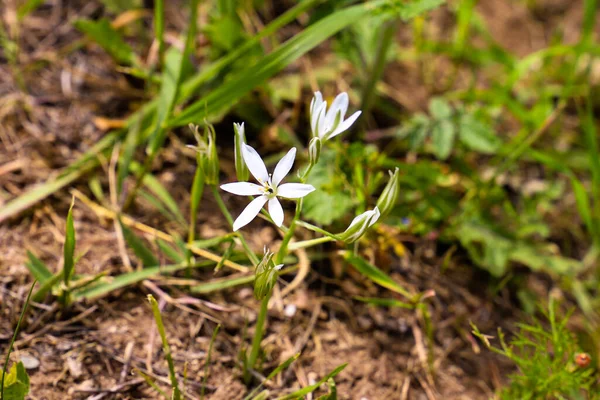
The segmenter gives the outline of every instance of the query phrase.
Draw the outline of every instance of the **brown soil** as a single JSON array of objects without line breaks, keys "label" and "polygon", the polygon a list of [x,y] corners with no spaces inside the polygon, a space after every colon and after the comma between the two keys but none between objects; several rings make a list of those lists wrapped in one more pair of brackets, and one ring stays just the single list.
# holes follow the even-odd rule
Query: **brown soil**
[{"label": "brown soil", "polygon": [[[414,290],[434,290],[436,295],[428,300],[432,330],[429,334],[424,315],[409,310],[376,308],[353,300],[353,295],[390,296],[356,276],[336,277],[330,266],[340,262],[335,255],[328,263],[314,264],[306,281],[284,299],[275,292],[265,339],[265,373],[298,351],[303,353],[289,371],[265,386],[274,394],[283,394],[317,379],[344,362],[349,364],[336,379],[340,399],[481,399],[491,397],[512,369],[479,345],[470,333],[469,320],[488,333],[499,327],[510,330],[519,313],[506,289],[495,295],[486,291],[488,276],[468,265],[466,259],[442,269],[443,250],[433,238],[398,237],[405,245],[405,254],[371,254],[397,281]],[[166,327],[179,374],[187,367],[186,392],[193,398],[199,398],[209,340],[217,322],[223,326],[216,340],[207,385],[207,399],[241,399],[248,392],[241,379],[238,353],[251,337],[258,304],[248,287],[193,298],[172,279],[158,278],[112,293],[106,298],[61,311],[57,304],[34,304],[17,341],[13,360],[28,354],[41,362],[38,368],[30,371],[32,383],[30,399],[158,398],[156,393],[132,369],[146,372],[165,389],[168,373],[146,297],[149,293],[161,300]],[[28,94],[21,93],[4,58],[0,58],[0,205],[34,185],[55,176],[105,134],[98,118],[123,118],[144,99],[144,92],[135,88],[117,71],[107,55],[95,45],[72,46],[82,38],[69,21],[101,14],[102,8],[98,1],[52,1],[42,6],[21,24],[20,60]],[[18,217],[0,225],[0,349],[5,352],[32,278],[24,266],[29,249],[54,268],[60,266],[66,214],[71,196],[66,189]],[[581,20],[581,2],[554,1],[551,15],[541,17],[512,2],[480,1],[478,8],[503,46],[522,56],[548,44],[548,32],[560,25],[569,38]],[[75,211],[78,254],[84,254],[76,268],[80,274],[106,273],[113,275],[125,271],[112,223],[78,201]],[[154,168],[157,176],[185,209],[195,161],[174,141]],[[387,69],[386,80],[397,92],[411,95],[398,101],[411,112],[424,108],[435,89],[426,89],[414,63],[407,61]],[[141,200],[131,213],[136,220],[166,232],[177,228]],[[203,203],[200,230],[207,235],[226,230],[224,221],[215,213],[216,206],[207,200]],[[270,227],[250,228],[253,246],[257,249],[277,235]],[[169,11],[170,31],[182,32],[186,20],[173,4]],[[14,4],[9,1],[0,5],[5,26],[14,26]],[[443,30],[454,23],[445,9],[432,15]],[[107,159],[99,176],[105,188],[110,163]],[[91,198],[85,179],[73,186]],[[289,318],[283,311],[286,305],[296,305],[297,312]],[[194,276],[198,282],[212,278],[212,271]],[[402,28],[399,39],[410,37],[409,28]]]}]

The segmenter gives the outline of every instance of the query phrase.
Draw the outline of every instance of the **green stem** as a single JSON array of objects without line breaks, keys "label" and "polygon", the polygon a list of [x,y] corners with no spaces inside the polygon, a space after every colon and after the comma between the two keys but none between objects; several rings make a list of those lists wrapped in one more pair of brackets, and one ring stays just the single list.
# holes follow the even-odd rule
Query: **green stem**
[{"label": "green stem", "polygon": [[26,311],[35,285],[38,281],[34,281],[31,286],[29,291],[18,321],[10,343],[8,349],[4,364],[2,371],[2,375],[0,383],[0,400],[5,398],[4,397],[5,377],[7,368],[11,353],[23,319]]},{"label": "green stem", "polygon": [[334,241],[337,239],[327,236],[324,237],[318,238],[297,242],[293,243],[289,245],[288,249],[291,251],[309,247],[316,246],[316,245],[328,242]]},{"label": "green stem", "polygon": [[[224,202],[216,186],[214,185],[210,185],[213,194],[219,208],[227,220],[230,225],[233,226],[233,218],[227,207]],[[247,255],[254,266],[258,265],[260,261],[256,255],[252,250],[241,233],[237,234],[244,249]]]},{"label": "green stem", "polygon": [[296,224],[305,228],[324,235],[336,240],[337,240],[336,236],[333,234],[319,227],[309,223],[302,221],[297,221]]},{"label": "green stem", "polygon": [[[270,299],[270,294],[265,296],[261,302],[261,305],[258,317],[256,322],[254,335],[250,354],[247,365],[247,369],[253,369],[254,369],[260,350],[260,346],[262,339],[264,331],[264,325],[266,320],[268,309],[268,303]],[[251,376],[248,370],[244,371],[244,379],[246,383],[249,383]]]},{"label": "green stem", "polygon": [[284,258],[287,254],[288,250],[288,246],[291,239],[295,230],[296,224],[298,222],[301,212],[303,200],[301,197],[296,204],[296,209],[294,217],[287,231],[284,236],[279,250],[277,254],[275,264],[280,264]]}]

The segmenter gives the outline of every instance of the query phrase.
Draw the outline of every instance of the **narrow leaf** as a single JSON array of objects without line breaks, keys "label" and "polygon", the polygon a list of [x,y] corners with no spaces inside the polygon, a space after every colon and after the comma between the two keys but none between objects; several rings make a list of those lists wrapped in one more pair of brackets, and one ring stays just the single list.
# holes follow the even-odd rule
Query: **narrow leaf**
[{"label": "narrow leaf", "polygon": [[53,274],[48,268],[45,263],[44,263],[31,252],[27,249],[27,255],[29,259],[26,263],[26,266],[32,274],[36,280],[43,284],[47,281],[52,278]]},{"label": "narrow leaf", "polygon": [[388,289],[403,295],[408,298],[413,298],[408,291],[397,283],[385,273],[375,266],[371,264],[362,258],[347,251],[344,256],[346,261],[351,264],[354,268],[374,282]]},{"label": "narrow leaf", "polygon": [[127,227],[120,222],[123,233],[125,239],[128,244],[145,267],[155,266],[159,265],[159,261],[155,257],[153,253],[136,234]]},{"label": "narrow leaf", "polygon": [[74,197],[73,197],[68,213],[66,223],[66,232],[65,241],[63,249],[64,260],[63,273],[64,284],[68,287],[70,279],[74,272],[74,253],[76,242],[75,232],[72,212],[74,204]]},{"label": "narrow leaf", "polygon": [[292,400],[296,399],[303,398],[306,394],[311,393],[318,389],[321,385],[330,379],[338,375],[347,365],[346,363],[341,365],[336,368],[331,372],[316,383],[312,385],[306,387],[293,393],[278,398],[278,400]]},{"label": "narrow leaf", "polygon": [[119,33],[115,30],[107,19],[103,18],[97,21],[82,19],[75,21],[75,27],[88,36],[101,46],[104,50],[120,64],[133,65],[137,65],[137,58],[131,47],[124,41]]}]

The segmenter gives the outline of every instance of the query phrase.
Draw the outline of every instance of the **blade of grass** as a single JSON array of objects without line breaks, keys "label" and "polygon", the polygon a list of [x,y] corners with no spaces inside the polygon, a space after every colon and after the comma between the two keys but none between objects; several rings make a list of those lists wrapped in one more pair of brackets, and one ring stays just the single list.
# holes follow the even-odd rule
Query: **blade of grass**
[{"label": "blade of grass", "polygon": [[60,271],[52,276],[51,278],[43,282],[40,287],[33,296],[33,302],[39,302],[43,301],[47,293],[51,291],[54,286],[59,283],[63,276],[63,271]]},{"label": "blade of grass", "polygon": [[45,263],[44,263],[31,252],[32,251],[27,250],[27,255],[29,259],[25,264],[28,269],[37,281],[43,284],[47,281],[52,278],[53,275],[48,268]]},{"label": "blade of grass", "polygon": [[306,387],[295,392],[278,398],[277,400],[292,400],[302,398],[309,393],[311,393],[318,389],[322,384],[326,382],[330,379],[338,375],[348,364],[344,363],[336,368],[331,372],[314,384]]},{"label": "blade of grass", "polygon": [[247,395],[243,400],[248,400],[253,399],[256,394],[262,387],[264,383],[274,378],[278,374],[289,367],[292,363],[298,359],[301,353],[297,353],[292,356],[276,367],[266,378],[263,382],[262,382]]},{"label": "blade of grass", "polygon": [[156,241],[157,245],[164,255],[168,258],[173,262],[178,263],[183,263],[185,260],[184,256],[178,251],[178,249],[172,246],[169,243],[159,238]]},{"label": "blade of grass", "polygon": [[158,53],[160,62],[162,63],[164,59],[164,51],[165,47],[164,42],[164,0],[154,0],[154,26],[155,36],[157,41],[159,45]]},{"label": "blade of grass", "polygon": [[160,394],[166,399],[167,399],[171,398],[151,379],[151,377],[147,375],[138,369],[134,367],[134,372],[144,379],[146,383]]},{"label": "blade of grass", "polygon": [[11,353],[23,319],[28,307],[31,296],[35,285],[37,281],[34,281],[30,287],[29,291],[14,332],[9,345],[2,370],[2,374],[0,382],[0,399],[4,399],[5,378],[6,372],[10,358]]},{"label": "blade of grass", "polygon": [[73,198],[68,212],[66,223],[66,232],[65,241],[63,249],[64,260],[63,271],[63,277],[64,283],[66,288],[68,288],[70,280],[74,272],[74,253],[76,242],[74,223],[72,214],[75,200],[74,196]]},{"label": "blade of grass", "polygon": [[358,296],[354,296],[355,299],[366,303],[375,305],[379,306],[392,307],[398,307],[410,309],[415,309],[415,306],[413,304],[402,302],[396,299],[384,298],[371,298]]},{"label": "blade of grass", "polygon": [[169,370],[169,374],[173,391],[172,394],[172,400],[181,400],[181,395],[178,383],[173,360],[168,342],[166,336],[166,334],[160,310],[156,301],[152,295],[148,295],[148,300],[151,306],[156,324],[162,341],[163,349],[168,364]]},{"label": "blade of grass", "polygon": [[130,46],[125,42],[121,36],[112,26],[109,20],[103,18],[97,21],[83,19],[77,20],[74,24],[77,29],[85,34],[95,41],[99,45],[112,57],[120,64],[137,66],[139,65],[137,57]]},{"label": "blade of grass", "polygon": [[220,324],[217,324],[213,332],[209,345],[204,371],[204,375],[201,388],[200,399],[203,400],[204,398],[205,388],[207,384],[210,364],[211,360],[212,349],[217,335],[220,328]]},{"label": "blade of grass", "polygon": [[[58,178],[35,187],[5,204],[0,211],[0,222],[28,208],[73,182],[89,171],[97,167],[99,163],[97,155],[101,153],[110,154],[111,146],[125,134],[126,130],[117,130],[107,134],[94,146],[69,167],[65,169],[64,173]],[[265,37],[273,34],[321,0],[306,0],[275,19],[260,32],[231,53],[204,69],[198,74],[186,81],[182,87],[177,103],[181,103],[189,99],[201,85],[218,75],[226,66],[239,59],[240,56],[251,49]],[[127,119],[127,123],[129,127],[140,114],[143,121],[142,126],[146,125],[147,120],[154,114],[158,104],[158,100],[153,100]],[[236,93],[237,99],[246,93]],[[207,108],[211,109],[212,105],[208,103]],[[144,134],[140,136],[143,139],[148,135]],[[256,82],[256,87],[263,82]],[[258,62],[264,62],[265,57]],[[215,114],[210,111],[206,114]]]},{"label": "blade of grass", "polygon": [[409,299],[413,297],[408,291],[397,283],[390,277],[378,268],[365,260],[361,257],[355,255],[350,252],[346,252],[344,255],[345,260],[353,266],[359,272],[374,282],[388,289],[400,294]]},{"label": "blade of grass", "polygon": [[159,262],[156,258],[151,250],[144,244],[142,240],[119,220],[119,223],[123,232],[123,235],[127,243],[132,249],[136,255],[141,261],[145,267],[158,266]]},{"label": "blade of grass", "polygon": [[[74,291],[73,294],[74,299],[85,299],[92,300],[106,295],[113,291],[142,281],[162,274],[171,273],[188,268],[188,263],[178,264],[157,267],[153,267],[145,268],[139,271],[135,271],[119,275],[115,277],[109,277],[107,281],[81,290]],[[207,267],[215,264],[214,261],[205,260],[192,265],[192,267]]]},{"label": "blade of grass", "polygon": [[190,105],[167,123],[171,127],[186,125],[196,121],[201,121],[217,112],[221,112],[243,96],[275,74],[279,72],[303,55],[322,42],[339,31],[369,14],[376,6],[375,2],[350,7],[337,11],[313,24],[266,56],[256,64],[248,68],[236,77],[226,82],[218,88]]},{"label": "blade of grass", "polygon": [[123,152],[119,158],[118,162],[117,181],[117,193],[122,194],[123,183],[126,177],[128,176],[130,168],[139,138],[141,129],[141,120],[140,115],[136,114],[125,138],[125,142]]}]

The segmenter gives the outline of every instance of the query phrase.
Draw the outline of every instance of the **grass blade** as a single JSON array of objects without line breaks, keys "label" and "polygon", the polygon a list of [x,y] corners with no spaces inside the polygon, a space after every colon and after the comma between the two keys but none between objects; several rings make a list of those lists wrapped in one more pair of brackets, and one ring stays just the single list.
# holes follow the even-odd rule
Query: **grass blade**
[{"label": "grass blade", "polygon": [[311,393],[319,388],[322,384],[326,382],[330,379],[338,375],[347,365],[347,363],[344,363],[336,368],[316,383],[312,385],[306,387],[293,393],[280,397],[276,400],[292,400],[296,399],[303,398],[306,394]]},{"label": "grass blade", "polygon": [[64,258],[63,275],[64,282],[66,287],[68,287],[70,279],[74,272],[74,253],[76,242],[75,232],[74,227],[73,217],[72,213],[74,204],[74,197],[73,197],[68,213],[67,217],[66,226],[66,234],[65,241],[63,249]]},{"label": "grass blade", "polygon": [[143,242],[136,234],[123,224],[119,221],[122,229],[124,238],[127,243],[132,249],[136,255],[142,262],[145,267],[158,266],[159,262],[156,258],[153,253]]},{"label": "grass blade", "polygon": [[339,31],[369,14],[374,8],[374,4],[370,3],[346,8],[336,12],[320,20],[289,40],[251,67],[247,69],[235,78],[225,83],[218,88],[192,104],[167,123],[170,127],[186,125],[193,122],[200,121],[223,110],[232,105],[240,98],[275,74],[281,71],[291,63]]},{"label": "grass blade", "polygon": [[74,25],[80,31],[84,33],[88,36],[104,49],[107,53],[119,63],[126,65],[138,65],[137,57],[130,46],[125,42],[119,33],[115,30],[107,19],[103,18],[97,21],[82,19],[76,21]]},{"label": "grass blade", "polygon": [[169,370],[169,374],[173,391],[172,394],[172,400],[181,400],[181,395],[175,371],[173,359],[171,354],[170,347],[167,340],[164,326],[162,318],[158,304],[152,295],[148,295],[148,300],[150,303],[156,323],[162,342],[163,346],[163,350],[168,364]]},{"label": "grass blade", "polygon": [[201,400],[205,399],[204,398],[205,389],[208,379],[209,368],[211,360],[212,349],[217,335],[220,328],[219,323],[215,328],[212,335],[209,345],[204,371],[204,375],[202,383],[201,391],[200,396]]},{"label": "grass blade", "polygon": [[409,309],[415,309],[415,306],[413,304],[402,302],[396,299],[386,298],[372,298],[357,296],[353,297],[358,300],[366,303],[375,305],[379,306],[392,307],[399,307]]},{"label": "grass blade", "polygon": [[[108,277],[106,281],[83,289],[74,291],[73,294],[74,299],[85,299],[92,300],[106,295],[115,290],[134,284],[161,274],[171,273],[188,268],[190,266],[186,263],[157,267],[149,267],[141,270],[123,274],[115,277]],[[207,267],[216,263],[212,261],[206,260],[192,265],[192,267]]]},{"label": "grass blade", "polygon": [[124,149],[122,154],[118,161],[117,182],[117,192],[119,195],[122,191],[124,179],[128,176],[133,157],[139,140],[141,125],[141,119],[139,115],[136,115],[132,124],[126,136],[125,140]]},{"label": "grass blade", "polygon": [[36,280],[43,284],[45,282],[52,278],[53,275],[45,264],[31,252],[27,249],[27,255],[29,259],[26,263],[26,266],[32,274]]},{"label": "grass blade", "polygon": [[164,0],[154,0],[154,24],[155,36],[159,46],[158,53],[159,51],[159,58],[160,62],[163,62],[165,45],[164,44],[164,27],[165,23],[164,16]]},{"label": "grass blade", "polygon": [[243,400],[249,400],[253,398],[256,394],[262,387],[266,381],[268,381],[272,379],[278,374],[289,367],[292,363],[298,359],[301,353],[297,353],[292,356],[279,365],[266,377],[265,381],[262,382],[247,395]]},{"label": "grass blade", "polygon": [[413,297],[408,291],[397,283],[390,277],[378,268],[365,260],[361,257],[355,255],[347,251],[344,256],[345,260],[352,265],[355,269],[368,278],[379,285],[402,295],[409,299]]},{"label": "grass blade", "polygon": [[0,382],[0,399],[4,399],[5,378],[9,360],[10,360],[10,356],[23,319],[28,307],[31,296],[35,285],[37,281],[34,281],[31,286],[29,291],[24,305],[20,315],[11,340],[8,349],[2,371],[2,374]]}]

